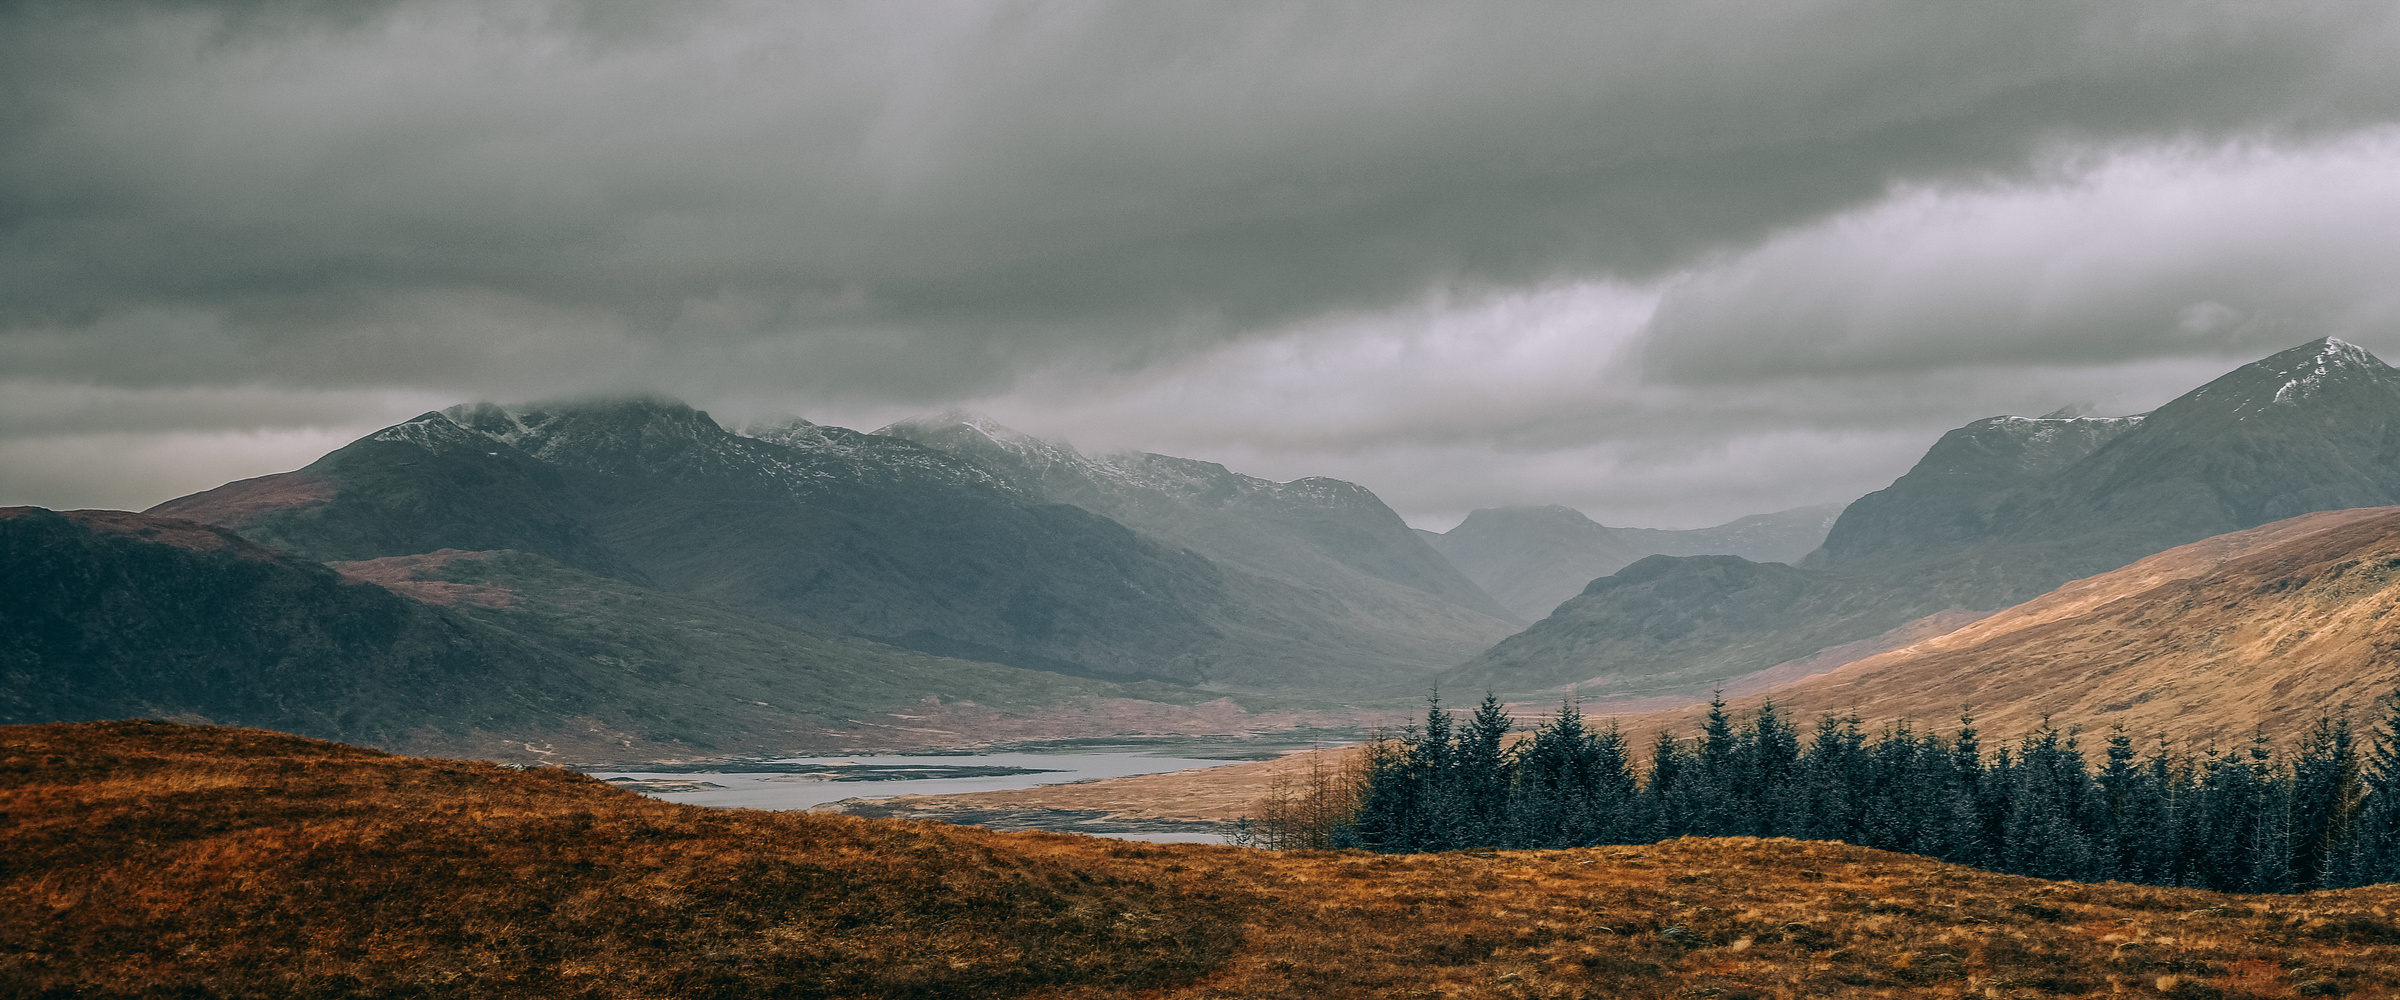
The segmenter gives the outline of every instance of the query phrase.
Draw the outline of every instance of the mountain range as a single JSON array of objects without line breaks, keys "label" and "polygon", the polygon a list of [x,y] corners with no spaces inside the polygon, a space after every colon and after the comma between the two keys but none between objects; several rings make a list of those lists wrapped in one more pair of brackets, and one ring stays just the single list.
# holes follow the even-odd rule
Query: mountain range
[{"label": "mountain range", "polygon": [[869,434],[786,416],[730,428],[688,405],[653,399],[453,407],[379,430],[295,471],[229,484],[136,513],[9,510],[0,524],[9,569],[0,722],[147,714],[275,726],[316,735],[473,752],[514,732],[631,752],[782,747],[893,726],[924,698],[1012,711],[1100,698],[1192,705],[1230,693],[1292,705],[1400,705],[1426,688],[1611,697],[1685,697],[1731,681],[1751,690],[1901,648],[2169,548],[2315,511],[2400,504],[2400,374],[2358,347],[2329,338],[2247,364],[2143,416],[1988,417],[1944,435],[1906,476],[1845,508],[1806,507],[1685,532],[1604,527],[1563,506],[1480,509],[1449,533],[1416,532],[1364,487],[1321,477],[1274,483],[1201,461],[1137,452],[1091,455],[962,412],[901,422]]},{"label": "mountain range", "polygon": [[2328,337],[2245,365],[2138,417],[1993,417],[1950,431],[1904,477],[1844,508],[1822,545],[1790,567],[1719,556],[1648,559],[1593,582],[1549,616],[1443,676],[1444,687],[1531,692],[1573,687],[1629,695],[1688,694],[1840,644],[1868,641],[1930,616],[1995,611],[2176,545],[2309,512],[2400,503],[2400,374],[2361,348]]},{"label": "mountain range", "polygon": [[1595,578],[1607,576],[1647,556],[1732,555],[1759,562],[1795,562],[1821,545],[1844,505],[1830,503],[1750,516],[1705,529],[1671,530],[1603,526],[1574,509],[1558,505],[1477,509],[1447,533],[1420,532],[1427,541],[1487,593],[1520,618],[1536,622],[1579,593]]},{"label": "mountain range", "polygon": [[289,553],[328,562],[400,557],[446,549],[531,552],[575,569],[757,615],[941,655],[1102,679],[1231,689],[1363,687],[1412,683],[1514,631],[1518,625],[1446,565],[1373,496],[1349,484],[1303,480],[1211,508],[1192,468],[1161,465],[1157,475],[1117,481],[1116,501],[1217,512],[1202,544],[1212,553],[1285,549],[1278,561],[1213,559],[1172,534],[1138,531],[1091,509],[1051,498],[1060,488],[1017,463],[988,464],[893,433],[866,434],[786,418],[736,434],[681,403],[645,400],[514,408],[477,404],[424,415],[353,443],[296,472],[238,483],[157,506],[150,513],[221,524]]}]

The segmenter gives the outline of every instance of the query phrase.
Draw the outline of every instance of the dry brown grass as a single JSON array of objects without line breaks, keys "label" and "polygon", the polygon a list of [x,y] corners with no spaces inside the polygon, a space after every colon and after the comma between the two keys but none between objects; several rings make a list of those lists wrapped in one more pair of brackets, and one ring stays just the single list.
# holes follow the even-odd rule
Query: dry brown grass
[{"label": "dry brown grass", "polygon": [[2400,888],[2250,898],[2187,890],[2043,882],[1829,843],[1690,839],[1643,847],[1401,856],[1141,844],[832,816],[708,810],[649,801],[564,772],[396,757],[255,731],[116,723],[0,729],[0,994],[20,996],[1033,996],[1066,998],[1449,997],[2296,996],[2400,991]]}]

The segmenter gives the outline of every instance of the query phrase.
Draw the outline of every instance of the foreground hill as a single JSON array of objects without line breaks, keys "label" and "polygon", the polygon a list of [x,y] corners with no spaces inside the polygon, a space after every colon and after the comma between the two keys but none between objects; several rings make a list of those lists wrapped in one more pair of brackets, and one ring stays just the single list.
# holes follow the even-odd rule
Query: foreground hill
[{"label": "foreground hill", "polygon": [[0,728],[0,988],[12,995],[553,997],[1379,997],[1418,994],[1506,997],[2194,996],[2379,995],[2400,987],[2400,893],[2386,887],[2281,897],[2051,882],[1997,875],[1838,844],[1735,838],[1588,850],[1392,856],[1143,844],[826,815],[704,810],[645,799],[563,771],[396,757],[258,731],[120,723]]},{"label": "foreground hill", "polygon": [[[2015,735],[2049,718],[2093,730],[2121,724],[2144,739],[2161,734],[2183,741],[2233,745],[2259,729],[2295,737],[2320,715],[2349,708],[2361,714],[2400,685],[2400,543],[2400,506],[2313,513],[2192,543],[2077,582],[1954,631],[1846,665],[1735,705],[1744,710],[1766,697],[1799,714],[1854,712],[1869,720],[1915,719],[1946,728],[1969,705],[1985,732]],[[1696,714],[1689,710],[1641,719],[1634,728],[1688,724]]]},{"label": "foreground hill", "polygon": [[1471,579],[1521,618],[1536,622],[1579,593],[1590,581],[1613,573],[1649,555],[1732,555],[1759,562],[1795,562],[1819,546],[1844,506],[1832,503],[1752,516],[1708,528],[1679,530],[1610,527],[1598,524],[1576,510],[1559,505],[1478,509],[1447,533],[1423,532],[1425,539]]},{"label": "foreground hill", "polygon": [[667,401],[618,401],[511,409],[480,403],[425,415],[361,439],[295,472],[249,480],[165,503],[150,512],[218,524],[295,555],[335,562],[411,556],[442,550],[521,550],[597,575],[926,653],[1097,678],[1238,688],[1410,685],[1510,630],[1510,623],[1410,590],[1453,613],[1436,629],[1379,628],[1334,594],[1246,573],[1074,505],[1053,502],[996,471],[904,438],[787,422],[753,436],[729,432],[704,413]]},{"label": "foreground hill", "polygon": [[524,758],[529,743],[573,761],[837,748],[863,736],[884,747],[956,741],[953,733],[912,734],[888,713],[932,698],[1024,712],[1075,699],[1128,695],[1117,685],[998,665],[952,660],[746,616],[514,551],[461,552],[326,565],[292,558],[210,525],[125,512],[0,508],[0,559],[10,585],[0,589],[0,723],[136,716],[204,718],[396,747]]},{"label": "foreground hill", "polygon": [[2241,367],[2139,418],[1997,417],[1946,434],[1906,476],[1845,508],[1822,547],[1791,572],[1734,566],[1717,557],[1637,564],[1639,580],[1599,581],[1557,610],[1558,624],[1538,623],[1443,680],[1528,693],[1599,678],[1630,690],[1692,693],[1699,673],[1722,680],[1773,667],[1807,647],[1865,641],[1930,615],[1991,612],[2177,545],[2314,511],[2400,504],[2400,374],[2357,346],[2326,338]]}]

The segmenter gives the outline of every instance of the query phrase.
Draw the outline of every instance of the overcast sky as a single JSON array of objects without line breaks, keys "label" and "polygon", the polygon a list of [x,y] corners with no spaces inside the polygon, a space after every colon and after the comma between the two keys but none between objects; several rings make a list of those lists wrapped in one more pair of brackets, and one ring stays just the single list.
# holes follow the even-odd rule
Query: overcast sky
[{"label": "overcast sky", "polygon": [[1945,429],[1993,413],[2145,410],[2244,361],[2327,334],[2400,359],[2400,10],[2387,3],[1461,3],[473,3],[0,4],[0,503],[138,508],[231,479],[294,468],[371,429],[453,402],[644,391],[681,397],[730,421],[781,411],[867,430],[906,415],[962,406],[1093,451],[1132,448],[1210,459],[1271,479],[1325,474],[1366,484],[1419,526],[1444,529],[1474,507],[1565,502],[1609,524],[1681,527],[1860,495],[1889,483]]}]

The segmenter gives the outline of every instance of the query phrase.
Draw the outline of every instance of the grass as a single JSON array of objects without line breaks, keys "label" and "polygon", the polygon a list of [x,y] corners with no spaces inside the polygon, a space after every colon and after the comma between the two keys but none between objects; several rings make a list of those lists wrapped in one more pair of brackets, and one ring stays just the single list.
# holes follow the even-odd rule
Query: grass
[{"label": "grass", "polygon": [[1220,1000],[1269,997],[1579,997],[2098,996],[2257,997],[2390,994],[2400,988],[2400,888],[2250,898],[2189,890],[2042,882],[1832,843],[1689,839],[1641,847],[1402,856],[1145,844],[840,816],[703,809],[648,800],[563,771],[401,757],[260,731],[138,723],[0,727],[0,996],[1158,997]]}]

